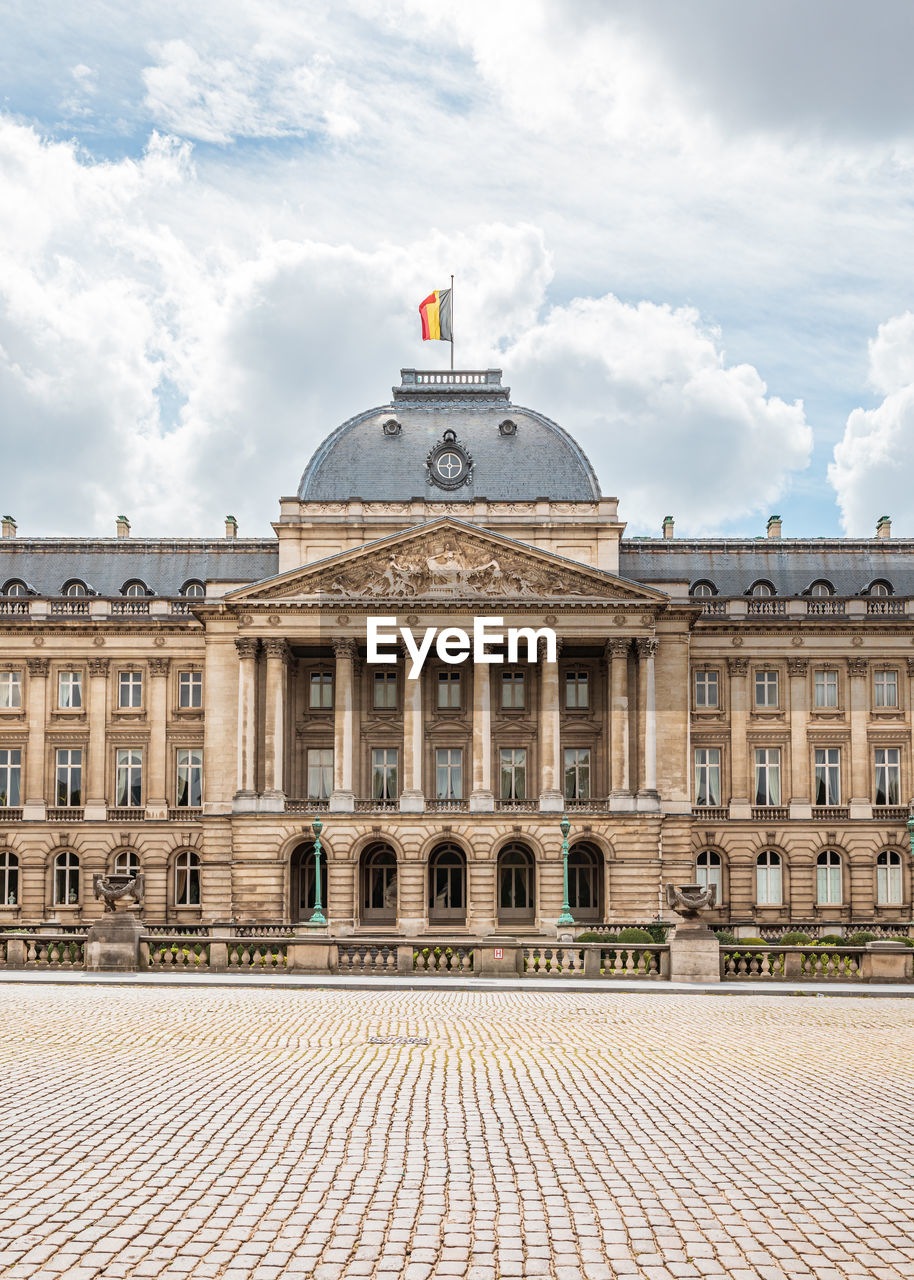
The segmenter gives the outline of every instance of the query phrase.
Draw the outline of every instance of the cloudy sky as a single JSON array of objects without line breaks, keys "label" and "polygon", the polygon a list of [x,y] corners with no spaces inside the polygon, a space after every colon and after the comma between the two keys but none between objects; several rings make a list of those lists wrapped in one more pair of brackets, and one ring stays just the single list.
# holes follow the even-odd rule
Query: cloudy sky
[{"label": "cloudy sky", "polygon": [[895,533],[914,537],[914,9],[902,0],[464,0],[450,7],[426,0],[130,0],[0,0],[0,505],[26,534],[113,533],[115,514],[128,513],[136,535],[218,534],[230,510],[247,534],[265,534],[319,439],[349,415],[386,400],[401,366],[445,366],[448,346],[420,343],[417,302],[456,273],[457,364],[503,367],[514,398],[562,422],[583,444],[634,533],[657,533],[664,514],[675,515],[678,533],[759,534],[770,512],[783,514],[785,535],[871,535],[879,514],[893,515]]}]

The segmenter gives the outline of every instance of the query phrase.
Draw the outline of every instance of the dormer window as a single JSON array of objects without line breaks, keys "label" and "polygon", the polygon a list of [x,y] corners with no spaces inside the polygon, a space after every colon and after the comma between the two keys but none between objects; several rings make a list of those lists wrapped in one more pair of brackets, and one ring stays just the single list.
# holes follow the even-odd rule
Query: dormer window
[{"label": "dormer window", "polygon": [[122,587],[122,595],[129,597],[145,597],[151,594],[145,583],[139,580],[130,580]]},{"label": "dormer window", "polygon": [[402,431],[401,423],[394,418],[390,418],[383,423],[382,428],[383,434],[388,437],[395,437],[400,435]]},{"label": "dormer window", "polygon": [[887,597],[893,595],[893,589],[890,583],[883,580],[877,580],[872,583],[867,590],[867,594],[872,597]]},{"label": "dormer window", "polygon": [[716,595],[716,589],[712,583],[705,581],[700,581],[693,584],[690,590],[690,594],[694,597],[704,598]]},{"label": "dormer window", "polygon": [[79,580],[72,580],[62,586],[62,594],[67,597],[86,597],[89,593],[88,588],[86,584]]},{"label": "dormer window", "polygon": [[757,598],[765,598],[772,597],[776,594],[773,585],[766,581],[758,581],[751,586],[750,595]]},{"label": "dormer window", "polygon": [[517,431],[517,424],[509,419],[505,419],[499,425],[499,434],[504,437],[510,437],[516,435]]},{"label": "dormer window", "polygon": [[825,580],[818,580],[812,584],[809,590],[809,594],[813,597],[829,597],[834,595],[834,590],[832,584]]},{"label": "dormer window", "polygon": [[181,589],[181,595],[188,598],[201,598],[205,597],[205,587],[203,583],[198,580],[192,580],[185,583]]},{"label": "dormer window", "polygon": [[4,586],[1,594],[8,597],[21,597],[30,595],[27,585],[23,581],[14,579],[7,582]]}]

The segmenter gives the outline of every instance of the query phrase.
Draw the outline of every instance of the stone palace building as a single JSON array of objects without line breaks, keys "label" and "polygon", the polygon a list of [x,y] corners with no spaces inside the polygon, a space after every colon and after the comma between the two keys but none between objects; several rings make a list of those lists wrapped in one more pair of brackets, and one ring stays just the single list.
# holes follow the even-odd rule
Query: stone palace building
[{"label": "stone palace building", "polygon": [[[552,934],[563,903],[562,814],[570,821],[569,903],[578,925],[645,922],[665,916],[664,882],[716,881],[722,922],[833,924],[910,920],[912,863],[905,826],[911,793],[914,691],[914,543],[895,540],[884,516],[873,539],[785,539],[774,515],[763,539],[677,539],[669,517],[659,538],[625,538],[616,498],[603,496],[589,461],[568,433],[540,413],[513,405],[499,372],[403,372],[390,403],[353,416],[319,445],[294,496],[282,498],[273,539],[243,539],[230,516],[222,539],[134,539],[123,516],[114,538],[23,538],[7,517],[0,542],[0,925],[77,924],[99,916],[92,874],[143,868],[147,923],[296,923],[310,918],[316,893],[312,821],[322,819],[321,901],[336,935]],[[367,662],[368,619],[381,617],[421,638],[427,628],[551,629],[558,638],[553,662],[546,642],[490,647],[500,662],[445,661],[433,644],[416,680],[407,653],[386,664]]]}]

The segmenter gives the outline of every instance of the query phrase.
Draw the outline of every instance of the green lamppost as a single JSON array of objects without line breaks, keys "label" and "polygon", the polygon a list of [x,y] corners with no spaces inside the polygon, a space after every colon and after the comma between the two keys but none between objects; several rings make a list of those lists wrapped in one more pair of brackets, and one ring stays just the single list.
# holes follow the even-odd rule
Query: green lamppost
[{"label": "green lamppost", "polygon": [[909,837],[910,849],[912,858],[914,858],[914,811],[906,822],[906,826]]},{"label": "green lamppost", "polygon": [[563,901],[562,912],[557,921],[557,925],[562,926],[574,925],[575,921],[570,911],[569,896],[569,886],[568,863],[569,853],[568,838],[570,830],[570,822],[564,815],[560,825],[563,837],[562,846],[563,872]]},{"label": "green lamppost", "polygon": [[320,928],[327,926],[327,920],[322,910],[321,893],[321,857],[322,849],[320,837],[323,825],[318,817],[311,825],[314,832],[315,892],[314,910],[308,922],[308,927]]}]

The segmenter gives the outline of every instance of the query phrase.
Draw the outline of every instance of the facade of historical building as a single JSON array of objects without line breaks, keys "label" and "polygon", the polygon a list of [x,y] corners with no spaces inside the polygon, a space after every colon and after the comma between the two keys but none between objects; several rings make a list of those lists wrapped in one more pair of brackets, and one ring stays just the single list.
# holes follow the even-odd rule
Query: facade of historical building
[{"label": "facade of historical building", "polygon": [[[589,462],[569,434],[540,414],[513,404],[499,372],[404,372],[389,404],[355,416],[327,437],[307,466],[296,496],[281,498],[274,539],[243,539],[229,517],[224,539],[134,539],[123,516],[112,539],[23,538],[7,517],[0,542],[0,925],[79,924],[101,914],[91,888],[94,873],[143,868],[149,923],[305,923],[319,894],[332,933],[418,937],[491,933],[554,935],[563,900],[562,814],[569,818],[568,901],[578,926],[666,918],[663,883],[717,882],[720,921],[832,925],[910,920],[912,882],[906,823],[911,795],[914,682],[914,543],[894,539],[884,517],[873,539],[784,539],[776,516],[763,539],[678,540],[669,517],[659,539],[625,538],[616,498],[603,496]],[[311,823],[323,822],[319,886]]]}]

